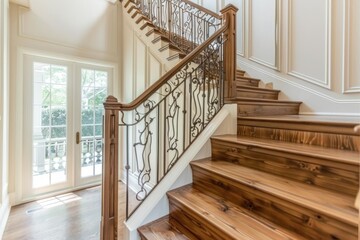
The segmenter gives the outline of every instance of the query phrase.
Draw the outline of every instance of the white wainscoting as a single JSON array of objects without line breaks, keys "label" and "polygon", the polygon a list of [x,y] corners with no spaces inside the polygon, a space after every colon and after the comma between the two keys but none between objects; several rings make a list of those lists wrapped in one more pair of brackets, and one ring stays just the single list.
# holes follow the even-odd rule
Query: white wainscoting
[{"label": "white wainscoting", "polygon": [[360,59],[360,0],[344,0],[340,1],[326,0],[271,0],[267,1],[253,0],[219,0],[211,1],[200,0],[194,1],[214,11],[214,4],[223,7],[228,4],[234,4],[239,10],[237,14],[237,45],[238,65],[249,71],[251,77],[263,77],[263,82],[273,82],[274,87],[280,87],[287,100],[302,100],[306,98],[302,113],[315,114],[356,115],[360,114],[360,107],[356,105],[360,100],[360,69],[359,65]]},{"label": "white wainscoting", "polygon": [[248,0],[249,5],[248,12],[248,58],[253,61],[277,70],[279,69],[279,42],[280,38],[279,23],[279,6],[279,0],[270,0],[265,2],[261,0]]},{"label": "white wainscoting", "polygon": [[344,0],[343,3],[344,12],[343,19],[343,37],[344,35],[343,44],[343,63],[342,67],[343,73],[343,93],[353,93],[360,92],[360,45],[359,47],[360,39],[360,1],[356,0]]},{"label": "white wainscoting", "polygon": [[287,70],[288,74],[329,89],[331,88],[331,28],[331,0],[289,0],[288,11],[288,55]]}]

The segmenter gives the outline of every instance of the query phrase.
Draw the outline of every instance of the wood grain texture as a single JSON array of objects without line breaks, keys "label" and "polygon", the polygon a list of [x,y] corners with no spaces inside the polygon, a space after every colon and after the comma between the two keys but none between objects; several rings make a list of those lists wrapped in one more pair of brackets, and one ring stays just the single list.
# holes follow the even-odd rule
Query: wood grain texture
[{"label": "wood grain texture", "polygon": [[236,90],[237,96],[238,97],[249,98],[268,99],[276,100],[278,99],[278,95],[280,91],[276,90],[260,88],[256,87],[246,86],[237,86]]},{"label": "wood grain texture", "polygon": [[246,72],[243,70],[241,70],[237,69],[236,71],[236,75],[239,76],[244,76]]},{"label": "wood grain texture", "polygon": [[215,196],[210,196],[195,189],[189,185],[169,192],[168,195],[170,203],[171,218],[174,218],[186,228],[193,232],[199,239],[235,239],[260,239],[264,240],[277,239],[302,239],[298,236],[289,233],[280,228],[275,224],[268,221],[262,222],[251,217],[241,208],[223,198]]},{"label": "wood grain texture", "polygon": [[238,127],[237,131],[238,135],[242,136],[246,136],[258,138],[269,139],[280,141],[311,145],[342,150],[354,151],[359,152],[360,140],[359,136],[353,136],[336,134],[317,132],[301,131],[297,130],[285,129],[268,128],[262,127],[245,126],[238,122]]},{"label": "wood grain texture", "polygon": [[247,86],[258,87],[260,80],[260,79],[249,78],[240,76],[237,76],[235,83],[236,86]]},{"label": "wood grain texture", "polygon": [[[101,187],[94,187],[70,193],[64,194],[45,199],[32,202],[12,207],[8,221],[3,236],[2,240],[57,240],[61,239],[72,240],[98,240],[100,236],[101,192]],[[124,233],[125,205],[125,185],[119,182],[119,210],[118,233],[118,239],[124,239]]]},{"label": "wood grain texture", "polygon": [[225,162],[216,162],[209,160],[204,161],[196,161],[192,163],[193,173],[194,187],[199,190],[222,196],[234,203],[250,211],[256,216],[275,222],[288,229],[303,235],[309,239],[357,239],[358,223],[358,213],[353,207],[353,198],[309,186],[280,178],[275,176]]},{"label": "wood grain texture", "polygon": [[[256,139],[242,138],[241,137],[233,138],[230,136],[223,136],[212,139],[212,159],[226,161],[280,176],[297,181],[353,196],[357,194],[359,187],[359,168],[358,155],[354,152],[342,151],[343,154],[337,152],[334,158],[331,154],[324,154],[321,158],[321,152],[325,152],[323,148],[310,146],[309,151],[315,152],[319,150],[320,154],[310,155],[312,154],[301,155],[299,150],[306,152],[308,146],[304,146],[296,151],[291,151],[297,146],[290,146],[295,144],[283,144],[272,141],[269,142],[263,141],[268,145],[256,144]],[[332,160],[337,157],[336,161]]]},{"label": "wood grain texture", "polygon": [[155,240],[159,239],[168,240],[184,240],[195,239],[193,238],[189,238],[183,234],[173,226],[175,224],[170,224],[169,217],[165,216],[149,224],[143,226],[138,229],[139,234],[141,238],[141,240]]},{"label": "wood grain texture", "polygon": [[281,129],[304,130],[314,132],[335,133],[343,135],[347,135],[360,136],[360,134],[354,131],[354,127],[360,122],[360,117],[330,116],[325,116],[303,115],[283,115],[279,116],[271,115],[269,116],[243,117],[238,117],[238,121],[243,125]]}]

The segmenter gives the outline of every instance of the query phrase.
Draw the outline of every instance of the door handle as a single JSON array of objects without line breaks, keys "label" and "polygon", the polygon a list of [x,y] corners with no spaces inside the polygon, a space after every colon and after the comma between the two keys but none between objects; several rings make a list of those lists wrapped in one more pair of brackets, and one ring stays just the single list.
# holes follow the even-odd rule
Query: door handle
[{"label": "door handle", "polygon": [[80,142],[80,133],[78,132],[76,132],[76,144],[79,144]]}]

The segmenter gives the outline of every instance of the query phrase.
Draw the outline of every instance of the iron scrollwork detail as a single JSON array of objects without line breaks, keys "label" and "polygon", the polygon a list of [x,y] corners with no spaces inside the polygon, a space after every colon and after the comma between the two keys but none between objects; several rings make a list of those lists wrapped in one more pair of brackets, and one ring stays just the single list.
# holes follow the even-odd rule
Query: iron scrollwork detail
[{"label": "iron scrollwork detail", "polygon": [[[220,110],[224,103],[223,98],[224,84],[223,45],[227,38],[224,34],[221,34],[189,62],[185,65],[154,93],[133,110],[121,110],[119,117],[119,126],[123,128],[127,143],[124,156],[128,164],[126,168],[129,185],[135,193],[134,197],[139,203],[143,202],[153,189],[164,177],[177,162],[186,150],[199,135]],[[199,10],[190,5],[179,0],[168,1],[160,0],[155,5],[154,1],[138,1],[138,6],[144,11],[161,27],[171,29],[174,39],[188,46],[187,41],[193,45],[185,51],[190,51],[196,46],[203,42],[211,32],[210,28],[212,25],[216,29],[218,25],[218,19]],[[172,19],[180,23],[184,27],[177,26],[175,21],[164,21],[163,15],[170,15]],[[188,32],[194,35],[184,37]],[[130,176],[133,181],[129,181]]]}]

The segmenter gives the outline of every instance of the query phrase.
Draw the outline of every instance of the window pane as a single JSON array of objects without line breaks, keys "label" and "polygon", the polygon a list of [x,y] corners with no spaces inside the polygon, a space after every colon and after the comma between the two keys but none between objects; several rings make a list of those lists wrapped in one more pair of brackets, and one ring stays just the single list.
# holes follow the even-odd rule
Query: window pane
[{"label": "window pane", "polygon": [[64,85],[66,84],[67,76],[67,71],[66,67],[53,65],[51,67],[51,79],[53,84],[60,84]]},{"label": "window pane", "polygon": [[95,111],[95,124],[102,124],[103,114],[103,108],[96,108]]},{"label": "window pane", "polygon": [[94,122],[94,111],[91,109],[87,109],[87,108],[82,110],[82,124],[93,124]]},{"label": "window pane", "polygon": [[83,123],[82,130],[82,165],[81,176],[86,177],[101,174],[102,168],[102,125],[103,103],[107,95],[107,83],[108,73],[104,71],[91,70],[87,69],[82,69],[82,125]]},{"label": "window pane", "polygon": [[42,187],[66,181],[66,134],[67,130],[66,126],[67,122],[67,89],[66,85],[67,81],[67,68],[64,66],[53,65],[44,63],[34,63],[33,76],[34,76],[33,91],[33,188]]},{"label": "window pane", "polygon": [[64,127],[66,124],[66,108],[65,106],[63,107],[54,106],[51,111],[51,122],[53,126],[63,125]]},{"label": "window pane", "polygon": [[92,86],[94,83],[94,76],[95,72],[94,70],[82,69],[82,77],[81,75],[82,82],[82,86]]},{"label": "window pane", "polygon": [[94,136],[94,126],[92,125],[90,126],[82,126],[82,137],[90,137]]},{"label": "window pane", "polygon": [[108,76],[107,72],[101,71],[95,71],[95,87],[97,87],[106,88],[107,86],[107,82]]}]

